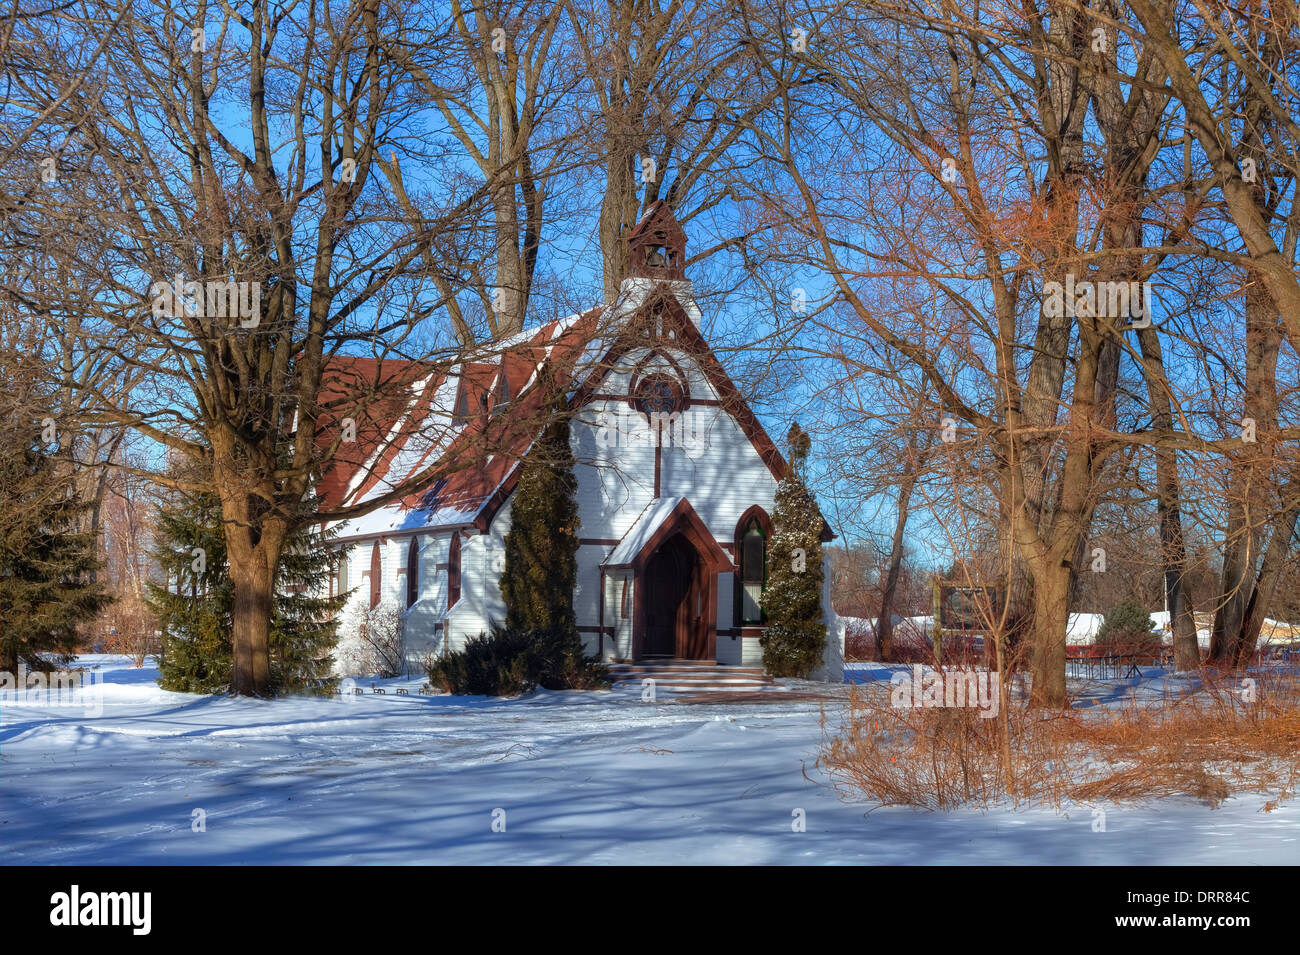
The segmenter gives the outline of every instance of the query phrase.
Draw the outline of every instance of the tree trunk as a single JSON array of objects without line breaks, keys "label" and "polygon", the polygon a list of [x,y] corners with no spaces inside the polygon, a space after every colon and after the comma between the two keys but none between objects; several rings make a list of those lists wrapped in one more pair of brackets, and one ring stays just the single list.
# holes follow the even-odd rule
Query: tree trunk
[{"label": "tree trunk", "polygon": [[1178,497],[1178,485],[1172,453],[1160,453],[1157,458],[1158,507],[1164,574],[1164,585],[1173,641],[1174,667],[1176,671],[1185,672],[1197,669],[1200,664],[1200,654],[1193,610],[1185,583],[1187,569],[1185,548]]},{"label": "tree trunk", "polygon": [[[1155,451],[1158,520],[1162,548],[1161,557],[1164,579],[1164,590],[1173,638],[1174,669],[1181,672],[1193,670],[1201,665],[1193,608],[1186,591],[1187,557],[1180,507],[1181,487],[1175,451],[1157,447]],[[1159,431],[1172,431],[1174,427],[1172,404],[1166,387],[1162,350],[1155,326],[1138,330],[1153,429]]]},{"label": "tree trunk", "polygon": [[[1054,452],[1057,446],[1071,338],[1071,319],[1064,314],[1053,316],[1039,307],[1033,348],[1023,390],[1012,390],[1004,399],[1009,407],[1019,407],[1021,432],[1010,437],[1015,454],[1002,481],[1000,508],[1001,534],[1007,564],[1006,657],[1014,670],[1026,638],[1037,644],[1043,623],[1037,618],[1039,570],[1032,566],[1025,542],[1012,528],[1024,516],[1037,534],[1049,536],[1051,500],[1059,490],[1060,475],[1054,473]],[[1071,269],[1079,273],[1074,247],[1079,222],[1087,102],[1077,67],[1050,57],[1040,61],[1036,87],[1048,162],[1042,187],[1044,207],[1040,228],[1044,270],[1060,280]],[[1082,25],[1082,13],[1052,2],[1048,35],[1053,46],[1081,57],[1088,47]],[[1013,362],[999,372],[1015,377]],[[1015,514],[1017,499],[1025,514]],[[1014,485],[1018,480],[1022,494],[1016,495]]]},{"label": "tree trunk", "polygon": [[1272,601],[1282,574],[1291,557],[1297,522],[1300,518],[1300,504],[1294,479],[1282,488],[1281,497],[1285,504],[1283,512],[1278,516],[1273,533],[1263,559],[1259,575],[1254,584],[1230,663],[1236,668],[1243,668],[1248,665],[1257,647],[1267,609]]},{"label": "tree trunk", "polygon": [[515,183],[512,179],[494,191],[493,201],[495,218],[496,290],[493,300],[494,307],[499,304],[495,317],[495,331],[498,337],[504,337],[518,333],[524,326],[524,310],[528,291],[523,272],[519,246],[521,226],[515,194]]},{"label": "tree trunk", "polygon": [[[1016,471],[1008,468],[1001,473],[1002,486],[999,490],[999,546],[1006,574],[1006,603],[1003,609],[1004,631],[1002,647],[1002,661],[996,665],[1016,670],[1024,663],[1020,650],[1032,632],[1033,610],[1033,583],[1027,560],[1015,540],[1012,513],[1014,505],[1010,500],[1013,491],[1006,484],[1015,480]],[[992,648],[986,648],[986,657],[992,664]]]},{"label": "tree trunk", "polygon": [[1109,419],[1109,357],[1096,324],[1080,318],[1078,354],[1075,371],[1070,428],[1065,437],[1065,454],[1052,511],[1044,529],[1035,528],[1025,515],[1012,515],[1017,522],[1016,541],[1026,550],[1033,576],[1034,604],[1031,705],[1059,709],[1066,706],[1066,638],[1072,577],[1079,546],[1089,527],[1095,502],[1093,498],[1097,470],[1109,449],[1096,437]]},{"label": "tree trunk", "polygon": [[916,473],[908,473],[900,487],[898,502],[898,513],[891,545],[891,551],[885,585],[883,589],[879,615],[875,631],[878,660],[892,662],[893,655],[891,619],[904,551],[903,541],[907,523],[911,495],[916,482]]},{"label": "tree trunk", "polygon": [[266,503],[275,499],[274,487],[267,487],[261,471],[245,464],[229,467],[226,462],[239,461],[240,455],[227,435],[219,433],[213,439],[216,464],[213,482],[221,503],[222,528],[225,539],[228,570],[233,591],[232,650],[232,692],[237,695],[270,696],[269,636],[274,605],[276,574],[289,528],[284,518]]},{"label": "tree trunk", "polygon": [[1256,420],[1256,444],[1243,444],[1240,460],[1232,461],[1228,495],[1228,512],[1220,595],[1214,621],[1210,658],[1222,666],[1231,666],[1241,655],[1247,609],[1253,602],[1263,532],[1261,514],[1267,510],[1262,496],[1267,483],[1267,472],[1272,459],[1272,442],[1277,423],[1276,368],[1281,335],[1272,301],[1256,275],[1246,286],[1245,303],[1246,333],[1245,416]]},{"label": "tree trunk", "polygon": [[625,244],[625,233],[629,226],[635,224],[637,212],[640,204],[637,198],[632,154],[621,149],[612,149],[606,164],[606,187],[602,198],[598,227],[606,302],[615,302],[627,268],[627,252]]},{"label": "tree trunk", "polygon": [[239,562],[231,559],[230,574],[234,590],[232,639],[234,663],[231,690],[237,695],[266,697],[270,694],[269,636],[274,598],[273,577],[262,560]]},{"label": "tree trunk", "polygon": [[1068,602],[1071,572],[1069,567],[1058,562],[1046,563],[1038,569],[1035,577],[1033,639],[1031,657],[1032,684],[1030,702],[1032,706],[1061,709],[1067,704],[1065,675],[1066,659],[1066,634],[1068,623]]}]

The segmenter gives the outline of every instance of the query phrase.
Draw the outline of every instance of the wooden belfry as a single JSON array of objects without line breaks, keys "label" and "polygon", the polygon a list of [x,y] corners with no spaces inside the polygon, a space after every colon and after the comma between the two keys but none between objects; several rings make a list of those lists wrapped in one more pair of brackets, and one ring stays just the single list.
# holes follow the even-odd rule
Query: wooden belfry
[{"label": "wooden belfry", "polygon": [[629,256],[627,276],[658,279],[685,279],[685,233],[676,220],[668,204],[661,198],[652,204],[627,237]]}]

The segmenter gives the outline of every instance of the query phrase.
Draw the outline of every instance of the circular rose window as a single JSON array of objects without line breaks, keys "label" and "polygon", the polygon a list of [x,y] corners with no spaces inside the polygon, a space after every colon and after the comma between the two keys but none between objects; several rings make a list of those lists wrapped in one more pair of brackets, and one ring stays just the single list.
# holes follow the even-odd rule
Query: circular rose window
[{"label": "circular rose window", "polygon": [[670,414],[683,411],[687,405],[685,393],[681,385],[675,378],[662,374],[652,374],[642,379],[637,385],[635,391],[634,406],[641,414]]}]

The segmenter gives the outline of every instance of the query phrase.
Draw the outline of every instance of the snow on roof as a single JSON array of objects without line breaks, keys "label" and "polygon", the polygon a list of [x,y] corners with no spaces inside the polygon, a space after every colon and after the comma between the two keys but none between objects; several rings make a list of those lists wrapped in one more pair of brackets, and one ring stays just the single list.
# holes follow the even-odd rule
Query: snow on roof
[{"label": "snow on roof", "polygon": [[[557,376],[575,372],[574,361],[596,335],[601,308],[535,326],[487,347],[488,353],[466,355],[459,364],[437,368],[432,363],[339,357],[330,360],[322,390],[331,401],[321,414],[325,425],[318,430],[318,442],[324,451],[346,417],[355,420],[356,442],[339,447],[318,487],[324,509],[355,505],[385,495],[441,462],[449,463],[447,475],[368,515],[345,521],[342,528],[347,537],[426,527],[462,525],[473,520],[502,485],[535,435],[526,425],[540,408],[540,389],[530,389],[548,358]],[[456,416],[458,399],[466,388],[468,414]],[[509,393],[501,388],[504,373]]]},{"label": "snow on roof", "polygon": [[390,534],[413,533],[438,528],[446,528],[469,525],[473,522],[482,505],[459,509],[443,508],[433,511],[422,508],[408,508],[399,503],[385,506],[342,522],[338,526],[340,539],[360,537],[385,536]]},{"label": "snow on roof", "polygon": [[669,517],[684,498],[679,496],[654,498],[646,507],[604,563],[608,566],[621,566],[631,564],[656,531]]}]

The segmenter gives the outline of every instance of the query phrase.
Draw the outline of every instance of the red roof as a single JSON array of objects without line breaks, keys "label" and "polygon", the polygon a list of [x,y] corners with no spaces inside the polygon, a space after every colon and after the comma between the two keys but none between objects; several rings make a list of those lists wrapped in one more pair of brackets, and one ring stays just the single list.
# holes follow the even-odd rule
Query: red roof
[{"label": "red roof", "polygon": [[[320,510],[333,509],[343,504],[351,483],[365,468],[371,477],[381,473],[410,435],[410,429],[398,435],[399,446],[387,448],[381,460],[374,460],[380,447],[410,406],[417,400],[427,406],[428,399],[445,377],[446,371],[427,363],[399,360],[336,356],[328,361],[322,379],[316,444],[318,453],[327,457],[330,447],[337,441],[330,467],[319,482]],[[417,394],[415,387],[420,380],[431,376],[430,383]],[[347,433],[355,431],[355,441],[346,441]],[[352,428],[344,428],[349,417],[352,422]]]},{"label": "red roof", "polygon": [[[487,347],[451,366],[428,362],[336,357],[328,361],[323,381],[317,449],[331,463],[318,484],[321,511],[338,511],[398,490],[407,491],[400,499],[403,507],[427,509],[431,524],[438,523],[438,511],[450,514],[479,510],[526,451],[542,422],[546,388],[538,387],[537,373],[544,365],[552,370],[553,383],[570,389],[581,355],[596,334],[600,308],[566,320],[556,320],[531,330],[511,343]],[[354,419],[355,442],[340,442],[346,418]],[[427,472],[429,476],[411,488],[411,479]],[[329,449],[338,441],[331,459]]]},{"label": "red roof", "polygon": [[[601,328],[604,307],[539,326],[510,341],[486,347],[451,364],[335,357],[327,364],[317,447],[324,460],[346,417],[355,419],[356,442],[339,445],[319,486],[321,512],[331,511],[333,519],[360,517],[383,495],[395,495],[384,504],[420,511],[419,527],[473,524],[484,531],[519,479],[517,466],[545,422],[547,388],[537,379],[544,367],[552,377],[552,388],[564,390],[574,410],[599,392],[599,385],[621,356],[644,345],[625,322],[622,329]],[[690,353],[719,396],[722,407],[736,420],[778,481],[786,474],[786,463],[695,326],[674,298],[666,302],[677,335],[674,346]]]}]

